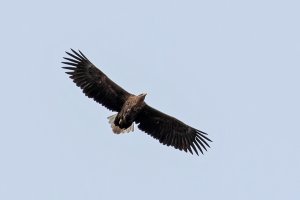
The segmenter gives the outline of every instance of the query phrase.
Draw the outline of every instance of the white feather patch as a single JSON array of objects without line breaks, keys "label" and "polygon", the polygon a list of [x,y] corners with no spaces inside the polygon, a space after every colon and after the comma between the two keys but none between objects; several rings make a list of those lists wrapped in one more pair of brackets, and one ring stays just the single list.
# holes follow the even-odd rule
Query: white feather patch
[{"label": "white feather patch", "polygon": [[113,133],[117,134],[126,133],[133,132],[134,130],[134,123],[132,123],[132,124],[129,128],[125,129],[122,129],[115,125],[114,123],[115,117],[116,119],[117,114],[115,114],[113,115],[108,117],[109,123],[111,126]]}]

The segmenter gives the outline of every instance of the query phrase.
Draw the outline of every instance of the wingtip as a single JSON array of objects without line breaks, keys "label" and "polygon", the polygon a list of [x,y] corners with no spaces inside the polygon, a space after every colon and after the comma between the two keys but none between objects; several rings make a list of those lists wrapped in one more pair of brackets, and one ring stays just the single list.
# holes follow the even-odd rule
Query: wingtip
[{"label": "wingtip", "polygon": [[191,143],[190,145],[193,149],[195,153],[199,156],[197,149],[194,144],[195,143]]},{"label": "wingtip", "polygon": [[65,53],[69,55],[71,53],[69,51],[65,51]]},{"label": "wingtip", "polygon": [[209,135],[207,133],[197,129],[197,132],[202,133],[200,134]]},{"label": "wingtip", "polygon": [[78,49],[79,53],[87,60],[89,59]]}]

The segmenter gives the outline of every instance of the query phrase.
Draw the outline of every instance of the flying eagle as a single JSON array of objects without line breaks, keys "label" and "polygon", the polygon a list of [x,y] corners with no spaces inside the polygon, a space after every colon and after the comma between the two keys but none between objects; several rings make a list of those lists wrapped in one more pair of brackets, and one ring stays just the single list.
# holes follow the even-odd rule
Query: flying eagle
[{"label": "flying eagle", "polygon": [[89,61],[89,59],[80,51],[77,52],[72,49],[70,50],[74,53],[65,52],[71,57],[63,57],[66,61],[61,63],[68,65],[67,67],[63,67],[64,69],[71,70],[66,72],[77,86],[81,88],[84,94],[110,110],[118,113],[108,117],[108,119],[114,133],[118,134],[126,132],[130,132],[134,130],[134,122],[137,124],[138,128],[156,139],[161,143],[168,146],[172,146],[177,149],[186,151],[189,151],[192,155],[194,151],[198,156],[198,149],[203,155],[203,149],[206,150],[209,146],[208,142],[211,142],[206,133],[189,126],[177,119],[149,106],[145,101],[146,92],[136,96],[128,92],[111,80],[105,74]]}]

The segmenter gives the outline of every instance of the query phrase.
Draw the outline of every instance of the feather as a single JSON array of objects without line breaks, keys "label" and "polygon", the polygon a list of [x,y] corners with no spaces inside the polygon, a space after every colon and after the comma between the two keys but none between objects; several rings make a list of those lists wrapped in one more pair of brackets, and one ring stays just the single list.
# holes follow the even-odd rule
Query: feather
[{"label": "feather", "polygon": [[122,88],[112,81],[101,71],[88,60],[86,56],[84,56],[79,50],[79,54],[71,48],[72,53],[66,52],[71,58],[64,58],[67,62],[63,61],[62,63],[66,65],[63,69],[71,70],[66,72],[67,74],[71,75],[70,77],[75,83],[79,87],[80,87],[87,96],[94,99],[97,102],[101,104],[110,110],[119,112],[126,100],[131,94]]},{"label": "feather", "polygon": [[[157,139],[162,143],[172,146],[177,149],[182,150],[188,150],[190,153],[195,152],[198,156],[198,149],[203,155],[203,149],[206,150],[209,146],[208,142],[211,142],[211,140],[202,134],[206,134],[205,133],[189,126],[175,118],[159,111],[153,108],[146,104],[145,105],[136,119],[136,123],[138,123],[138,128]],[[160,133],[159,137],[156,133]],[[164,138],[163,140],[160,138]]]}]

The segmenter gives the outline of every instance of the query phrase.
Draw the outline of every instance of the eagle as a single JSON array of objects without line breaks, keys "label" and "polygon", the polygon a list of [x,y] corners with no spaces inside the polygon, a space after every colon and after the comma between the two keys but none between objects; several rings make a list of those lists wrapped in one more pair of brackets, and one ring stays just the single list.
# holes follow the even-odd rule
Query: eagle
[{"label": "eagle", "polygon": [[66,72],[76,85],[81,88],[84,94],[88,97],[93,99],[98,103],[110,110],[117,113],[107,118],[112,128],[113,133],[117,134],[124,133],[128,133],[134,131],[134,122],[138,128],[154,138],[164,145],[171,146],[182,151],[199,154],[199,150],[203,155],[203,150],[207,151],[207,147],[210,147],[209,142],[213,142],[208,138],[206,133],[190,126],[181,121],[150,106],[145,101],[146,93],[135,95],[128,92],[114,82],[99,69],[78,49],[78,52],[71,49],[72,52],[65,52],[70,57],[62,57],[65,59],[62,63],[67,66],[61,67],[67,70]]}]

